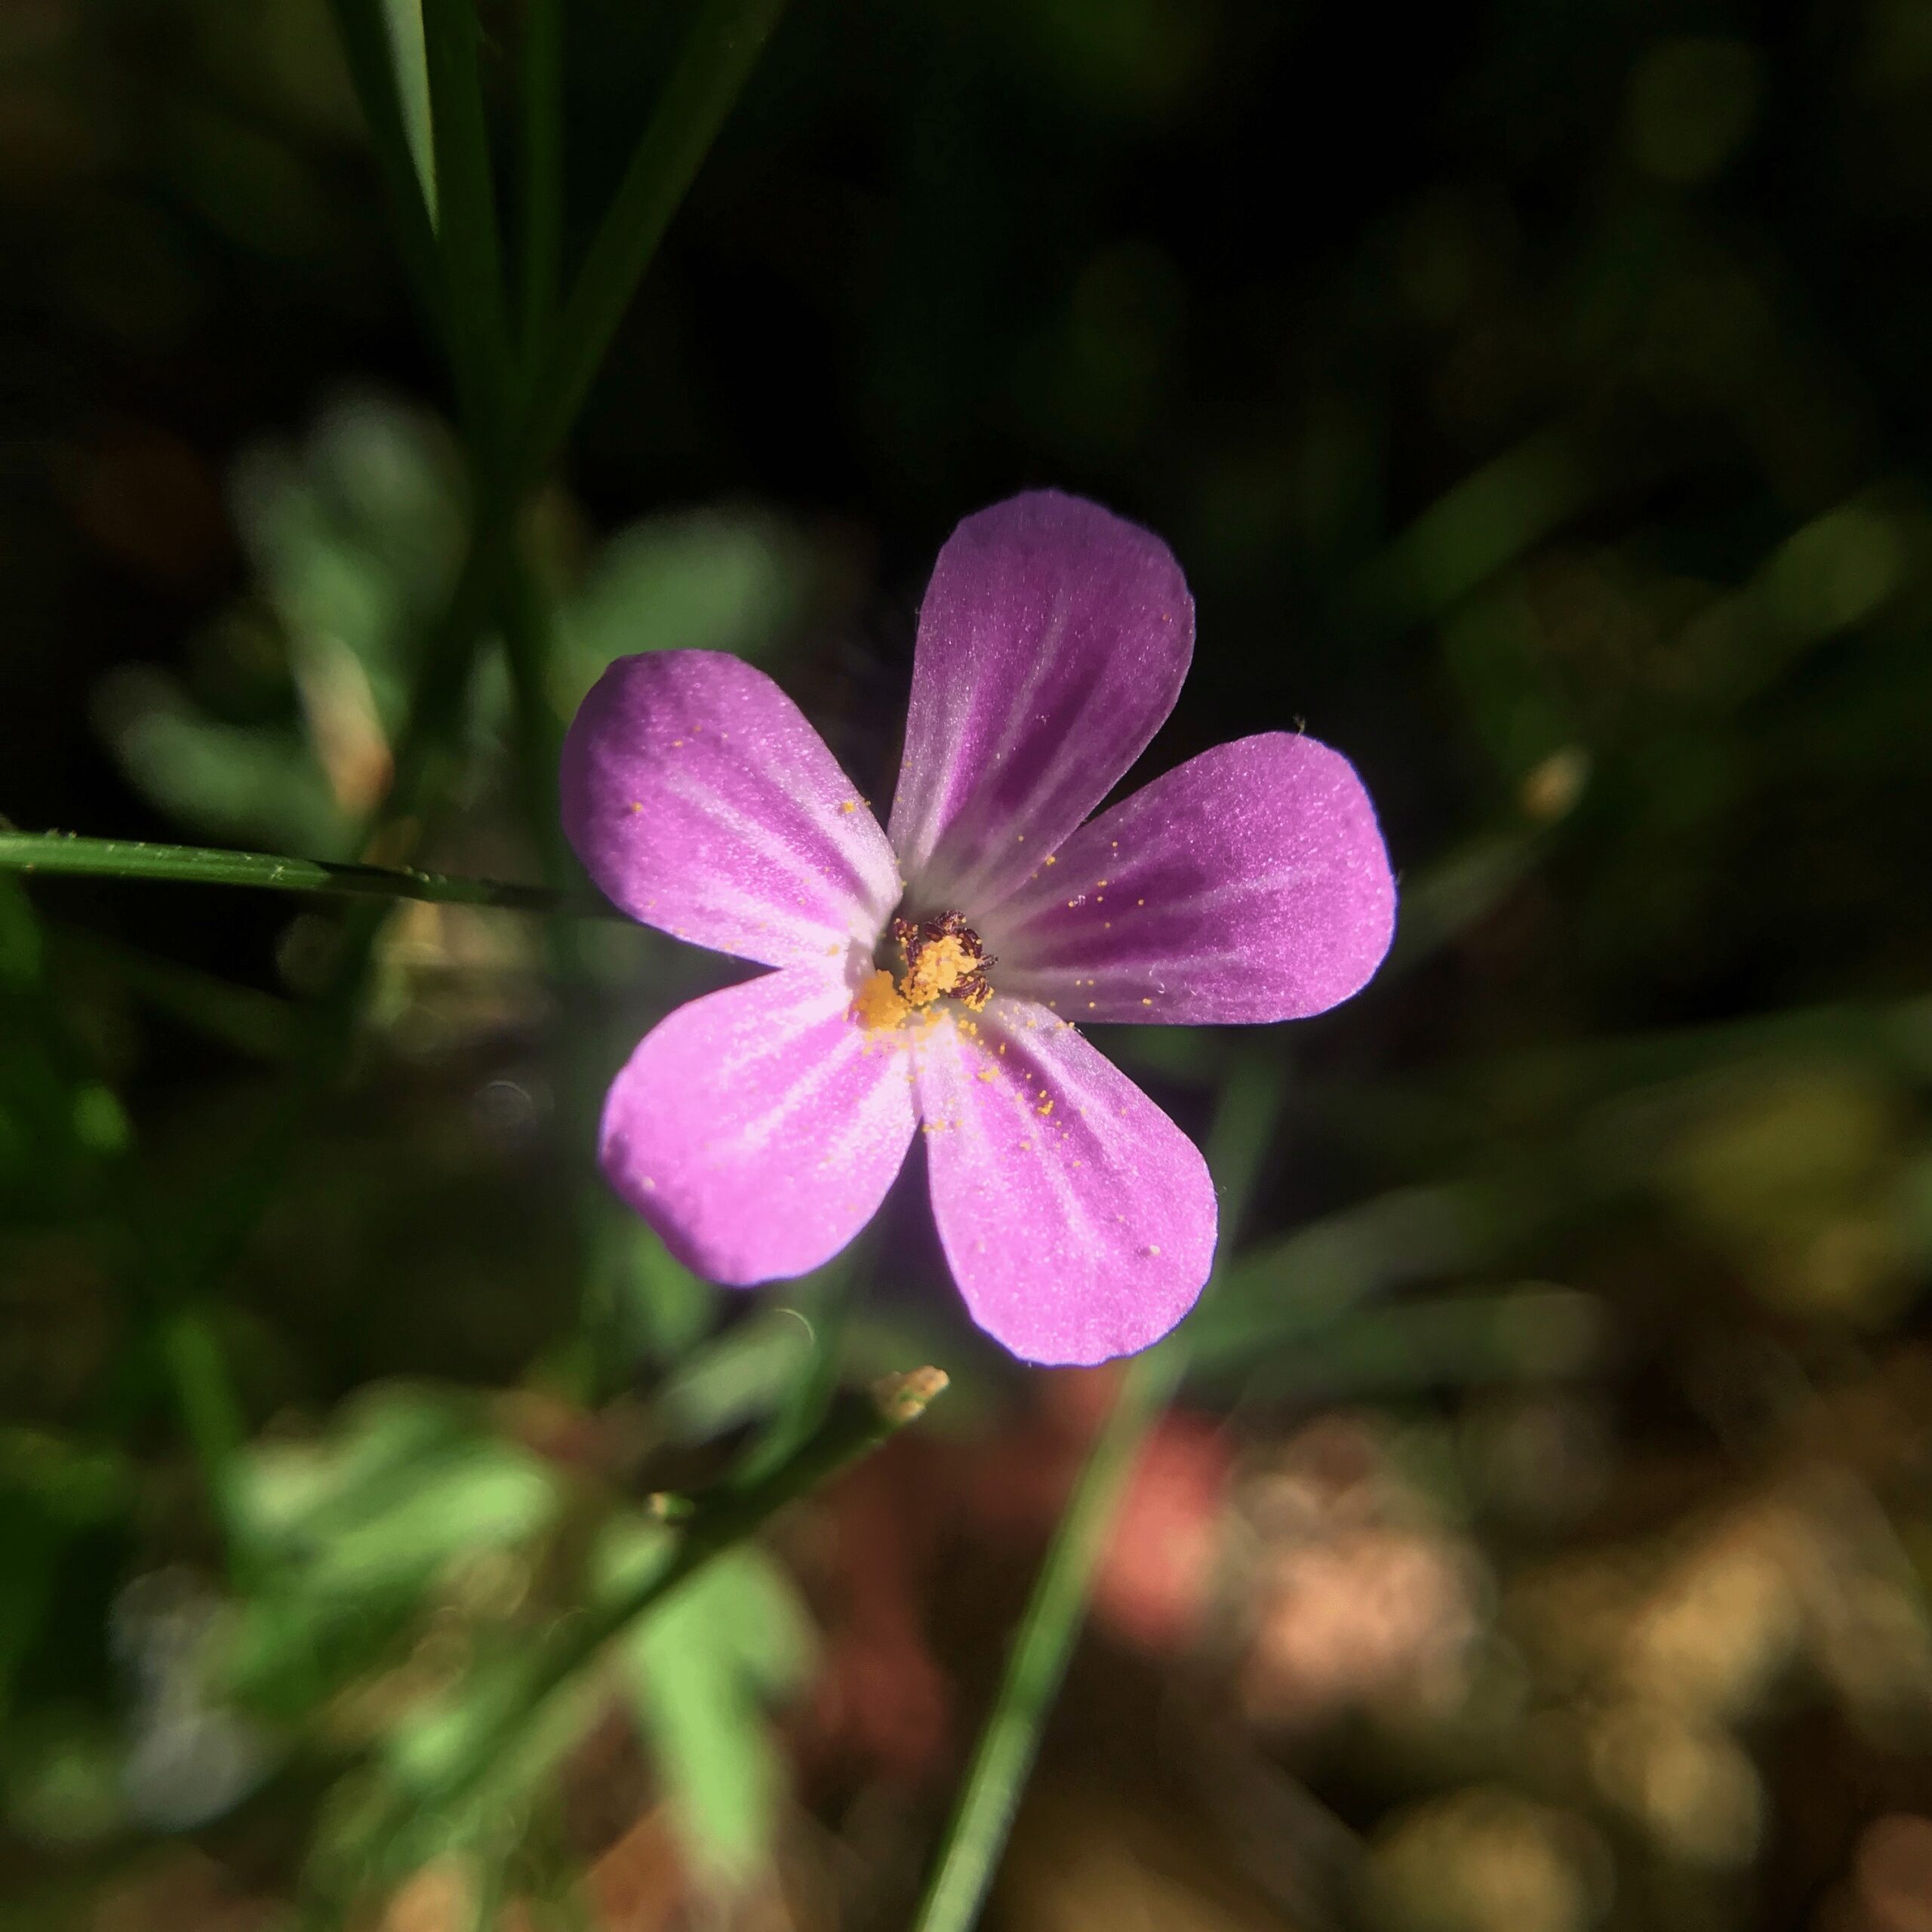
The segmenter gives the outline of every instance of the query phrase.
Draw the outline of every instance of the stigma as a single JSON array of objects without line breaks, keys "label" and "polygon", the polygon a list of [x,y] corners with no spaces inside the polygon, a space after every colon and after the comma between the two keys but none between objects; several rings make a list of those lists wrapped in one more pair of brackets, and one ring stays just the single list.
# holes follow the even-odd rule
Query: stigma
[{"label": "stigma", "polygon": [[852,1011],[860,1024],[874,1032],[897,1026],[916,1012],[932,1011],[941,1000],[954,1000],[971,1013],[984,1008],[994,991],[987,973],[995,961],[986,955],[978,937],[957,912],[948,912],[919,921],[896,916],[888,928],[890,967],[883,964],[866,977],[854,995]]}]

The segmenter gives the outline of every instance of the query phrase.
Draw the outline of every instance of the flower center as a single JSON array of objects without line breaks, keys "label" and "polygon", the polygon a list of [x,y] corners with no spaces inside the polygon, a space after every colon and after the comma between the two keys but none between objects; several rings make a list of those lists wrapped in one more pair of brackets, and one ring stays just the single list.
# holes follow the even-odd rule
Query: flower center
[{"label": "flower center", "polygon": [[949,912],[921,921],[897,917],[890,924],[888,944],[881,950],[894,964],[878,967],[861,986],[854,998],[854,1012],[863,1024],[874,1030],[895,1026],[915,1011],[930,1008],[944,998],[955,999],[971,1012],[984,1008],[993,991],[986,973],[995,962],[986,955],[980,939],[958,912]]}]

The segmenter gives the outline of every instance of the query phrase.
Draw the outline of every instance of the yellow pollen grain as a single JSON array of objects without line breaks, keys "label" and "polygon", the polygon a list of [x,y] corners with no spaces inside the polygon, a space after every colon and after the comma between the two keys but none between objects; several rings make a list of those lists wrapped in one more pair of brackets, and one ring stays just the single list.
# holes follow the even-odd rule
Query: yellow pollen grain
[{"label": "yellow pollen grain", "polygon": [[1049,1115],[1052,1112],[1055,1103],[1054,1099],[1048,1096],[1035,1111],[1041,1116]]},{"label": "yellow pollen grain", "polygon": [[847,799],[841,803],[839,808],[841,814],[850,815],[854,813],[858,810],[858,801],[855,799]]},{"label": "yellow pollen grain", "polygon": [[952,992],[978,968],[980,962],[956,936],[949,935],[921,946],[909,967],[905,981],[905,998],[911,1005],[923,1006]]},{"label": "yellow pollen grain", "polygon": [[673,748],[681,748],[685,741],[682,737],[673,739],[672,744]]},{"label": "yellow pollen grain", "polygon": [[854,994],[851,1008],[854,1018],[869,1031],[880,1032],[897,1026],[908,1017],[911,1008],[894,986],[891,974],[882,968],[870,973]]},{"label": "yellow pollen grain", "polygon": [[1151,1007],[1153,1002],[1151,998],[1143,997],[1140,1003],[1144,1007]]},{"label": "yellow pollen grain", "polygon": [[1057,855],[1050,855],[1044,860],[1044,863],[1049,866],[1057,863]]},{"label": "yellow pollen grain", "polygon": [[983,1082],[990,1082],[996,1078],[996,1070],[989,1067],[980,1070],[976,1076],[978,1080]]}]

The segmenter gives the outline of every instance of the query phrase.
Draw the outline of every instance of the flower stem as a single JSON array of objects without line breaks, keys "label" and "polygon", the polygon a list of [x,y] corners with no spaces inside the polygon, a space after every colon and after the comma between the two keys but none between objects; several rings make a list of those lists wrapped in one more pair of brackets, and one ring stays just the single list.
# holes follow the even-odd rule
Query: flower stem
[{"label": "flower stem", "polygon": [[663,1562],[632,1586],[558,1626],[493,1707],[482,1712],[457,1752],[429,1775],[397,1779],[369,1826],[356,1877],[363,1884],[407,1871],[420,1860],[419,1832],[435,1831],[438,1820],[463,1801],[540,1720],[544,1707],[632,1624],[657,1607],[711,1561],[752,1537],[784,1507],[808,1495],[916,1420],[948,1385],[943,1371],[927,1367],[888,1377],[864,1395],[841,1404],[795,1454],[757,1482],[700,1500]]},{"label": "flower stem", "polygon": [[620,320],[671,220],[784,8],[785,0],[706,0],[570,293],[534,381],[512,474],[528,480],[545,470],[575,418]]},{"label": "flower stem", "polygon": [[55,832],[0,832],[0,871],[246,887],[360,898],[476,905],[529,912],[610,916],[610,909],[601,903],[574,900],[549,888],[449,875],[410,869],[336,863],[243,851],[77,836]]},{"label": "flower stem", "polygon": [[441,336],[445,328],[445,304],[436,255],[435,176],[420,18],[413,0],[330,0],[337,32],[371,137],[385,189],[410,290],[434,332]]},{"label": "flower stem", "polygon": [[563,0],[528,0],[525,14],[520,76],[521,91],[519,298],[520,349],[527,368],[534,370],[548,338],[558,297],[563,199]]},{"label": "flower stem", "polygon": [[514,393],[497,211],[478,64],[478,26],[472,0],[422,0],[422,19],[438,195],[435,232],[444,285],[446,344],[476,467],[493,480],[500,472]]},{"label": "flower stem", "polygon": [[[1090,1588],[1124,1485],[1147,1432],[1171,1401],[1186,1371],[1188,1346],[1186,1328],[1135,1360],[1082,1469],[1043,1562],[995,1700],[944,1832],[913,1932],[970,1932],[983,1905],[1084,1617]],[[1221,1239],[1205,1294],[1212,1292],[1244,1211],[1278,1109],[1282,1075],[1275,1063],[1257,1059],[1233,1074],[1223,1091],[1208,1150],[1222,1200]]]}]

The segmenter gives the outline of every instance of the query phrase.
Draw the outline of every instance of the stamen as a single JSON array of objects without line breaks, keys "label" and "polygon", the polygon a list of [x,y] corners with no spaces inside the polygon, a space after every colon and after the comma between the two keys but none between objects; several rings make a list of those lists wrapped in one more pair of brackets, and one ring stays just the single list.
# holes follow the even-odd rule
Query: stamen
[{"label": "stamen", "polygon": [[995,962],[985,955],[980,940],[958,913],[949,912],[918,923],[900,917],[892,922],[891,934],[902,952],[905,964],[898,985],[903,997],[913,1008],[924,1007],[943,997],[954,998],[974,1012],[983,1008],[992,994],[986,971]]},{"label": "stamen", "polygon": [[980,940],[958,913],[948,912],[920,921],[896,917],[889,931],[898,962],[897,971],[882,967],[870,975],[854,996],[854,1017],[870,1031],[897,1027],[915,1013],[934,1009],[941,1000],[952,1000],[971,1014],[983,1009],[993,992],[987,971],[995,962],[985,954]]}]

